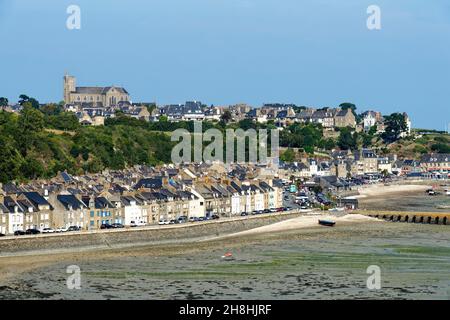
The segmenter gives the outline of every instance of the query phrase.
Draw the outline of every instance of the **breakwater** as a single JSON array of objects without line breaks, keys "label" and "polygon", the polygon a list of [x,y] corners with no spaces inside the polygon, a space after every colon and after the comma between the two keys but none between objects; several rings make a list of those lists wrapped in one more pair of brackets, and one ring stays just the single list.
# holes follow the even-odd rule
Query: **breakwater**
[{"label": "breakwater", "polygon": [[422,212],[414,212],[392,211],[378,211],[362,210],[358,210],[353,213],[360,214],[388,221],[395,222],[418,223],[432,224],[445,225],[450,225],[450,213]]}]

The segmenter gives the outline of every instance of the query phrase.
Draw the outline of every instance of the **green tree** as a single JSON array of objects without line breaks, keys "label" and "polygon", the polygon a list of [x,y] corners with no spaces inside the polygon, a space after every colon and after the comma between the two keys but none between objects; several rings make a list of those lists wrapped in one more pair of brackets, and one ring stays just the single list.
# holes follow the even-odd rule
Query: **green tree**
[{"label": "green tree", "polygon": [[385,132],[381,136],[383,140],[387,143],[391,143],[396,141],[400,139],[400,135],[407,130],[407,125],[406,120],[404,115],[400,113],[394,113],[385,117]]},{"label": "green tree", "polygon": [[222,114],[220,118],[225,124],[231,121],[232,119],[232,115],[230,111],[229,110],[225,110],[223,114]]},{"label": "green tree", "polygon": [[295,153],[293,149],[289,148],[287,150],[283,152],[280,156],[280,160],[284,161],[285,162],[293,162],[295,159]]},{"label": "green tree", "polygon": [[74,113],[70,112],[62,112],[55,115],[53,115],[45,117],[45,123],[46,127],[55,129],[64,130],[75,130],[79,128],[80,126],[78,119]]},{"label": "green tree", "polygon": [[4,107],[8,106],[8,102],[9,103],[7,98],[3,97],[0,97],[0,107]]},{"label": "green tree", "polygon": [[355,115],[355,118],[357,116],[356,111],[357,108],[355,104],[347,102],[344,102],[339,105],[340,108],[344,110],[351,109],[353,114]]},{"label": "green tree", "polygon": [[27,103],[24,103],[24,107],[20,113],[18,124],[21,131],[26,134],[35,133],[41,131],[44,127],[44,115],[40,111],[35,109],[31,107],[28,101]]},{"label": "green tree", "polygon": [[431,150],[438,153],[450,153],[450,146],[449,144],[441,143],[436,143],[438,144],[434,144],[431,146]]},{"label": "green tree", "polygon": [[44,174],[45,170],[42,164],[36,159],[32,157],[27,157],[20,167],[21,174],[22,174],[24,178],[29,179],[36,179],[42,177]]},{"label": "green tree", "polygon": [[19,97],[19,103],[21,106],[25,106],[26,103],[30,103],[31,107],[32,107],[35,109],[39,109],[40,105],[38,101],[35,99],[24,94],[21,94]]},{"label": "green tree", "polygon": [[168,122],[168,117],[164,115],[161,115],[159,118],[159,122],[166,123]]},{"label": "green tree", "polygon": [[14,146],[11,140],[5,137],[0,135],[0,145],[2,146],[0,154],[0,183],[6,183],[15,180],[20,176],[20,165],[23,158],[22,158],[20,154]]},{"label": "green tree", "polygon": [[48,116],[52,116],[60,114],[63,110],[63,109],[60,105],[52,103],[48,104],[47,104],[41,107],[40,110],[43,114]]},{"label": "green tree", "polygon": [[358,145],[357,142],[358,136],[356,132],[352,133],[350,128],[341,128],[340,134],[338,140],[338,146],[343,150],[353,150],[357,149]]}]

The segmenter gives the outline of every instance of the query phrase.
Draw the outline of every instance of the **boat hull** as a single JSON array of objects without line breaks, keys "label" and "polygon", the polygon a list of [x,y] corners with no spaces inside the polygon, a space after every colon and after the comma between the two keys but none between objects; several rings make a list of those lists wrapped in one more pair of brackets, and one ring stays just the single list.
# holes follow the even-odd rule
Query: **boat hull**
[{"label": "boat hull", "polygon": [[336,226],[334,225],[337,224],[333,221],[324,220],[320,220],[318,221],[319,225],[330,227]]}]

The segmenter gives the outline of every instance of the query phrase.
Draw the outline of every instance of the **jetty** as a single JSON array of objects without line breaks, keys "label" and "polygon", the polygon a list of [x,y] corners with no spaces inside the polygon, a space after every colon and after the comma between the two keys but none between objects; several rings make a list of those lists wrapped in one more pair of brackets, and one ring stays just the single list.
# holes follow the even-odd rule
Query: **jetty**
[{"label": "jetty", "polygon": [[365,215],[367,216],[394,222],[419,223],[427,224],[450,225],[450,212],[446,213],[432,212],[414,212],[394,211],[356,210],[352,213],[357,214]]}]

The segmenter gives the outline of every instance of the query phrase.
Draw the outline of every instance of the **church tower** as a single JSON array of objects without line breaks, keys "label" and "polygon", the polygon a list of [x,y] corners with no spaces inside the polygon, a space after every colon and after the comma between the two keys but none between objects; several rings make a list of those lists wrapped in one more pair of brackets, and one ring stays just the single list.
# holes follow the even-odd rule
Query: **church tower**
[{"label": "church tower", "polygon": [[76,90],[76,78],[67,74],[64,77],[64,98],[65,104],[67,104],[71,103],[70,94],[71,92],[75,92]]}]

